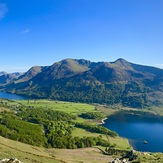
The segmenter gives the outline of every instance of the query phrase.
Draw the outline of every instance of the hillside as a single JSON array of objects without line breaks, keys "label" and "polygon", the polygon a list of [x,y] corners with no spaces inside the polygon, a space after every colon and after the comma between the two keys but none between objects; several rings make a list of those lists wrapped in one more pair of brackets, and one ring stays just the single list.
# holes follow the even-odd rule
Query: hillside
[{"label": "hillside", "polygon": [[17,158],[24,163],[31,163],[35,162],[40,163],[76,163],[80,161],[82,162],[89,163],[93,162],[97,163],[106,162],[106,163],[114,159],[110,156],[104,155],[101,154],[99,149],[95,148],[75,149],[76,150],[64,149],[49,149],[38,147],[33,146],[14,141],[4,138],[0,136],[0,159],[3,158]]},{"label": "hillside", "polygon": [[57,100],[74,101],[90,103],[122,104],[124,106],[128,106],[137,108],[141,108],[153,105],[158,106],[163,104],[162,100],[163,98],[163,70],[158,68],[131,63],[121,58],[113,62],[93,62],[82,59],[79,60],[75,59],[67,59],[57,62],[50,66],[42,67],[35,67],[31,68],[28,72],[21,76],[13,82],[8,84],[1,88],[2,91],[7,91],[7,92],[31,96],[35,98],[48,98]]},{"label": "hillside", "polygon": [[10,84],[16,80],[22,75],[23,75],[23,73],[15,72],[17,73],[12,73],[0,72],[0,86],[4,86],[5,85]]},{"label": "hillside", "polygon": [[16,78],[18,79],[14,81],[15,85],[16,83],[25,82],[31,79],[41,72],[45,69],[47,68],[45,67],[37,66],[33,66],[35,67],[30,68],[27,72],[19,76],[19,78]]}]

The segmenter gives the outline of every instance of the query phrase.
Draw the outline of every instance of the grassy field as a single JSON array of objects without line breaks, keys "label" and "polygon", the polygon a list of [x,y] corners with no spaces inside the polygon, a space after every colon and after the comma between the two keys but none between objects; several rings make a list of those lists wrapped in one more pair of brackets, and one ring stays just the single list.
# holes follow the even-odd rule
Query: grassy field
[{"label": "grassy field", "polygon": [[[108,155],[103,155],[99,149],[95,147],[96,148],[92,148],[72,149],[74,150],[66,149],[48,149],[40,147],[37,147],[25,144],[7,139],[0,136],[0,159],[3,158],[17,158],[23,162],[24,163],[107,163],[112,160],[113,160],[113,157]],[[137,152],[138,156],[139,156],[137,160],[133,161],[133,163],[163,163],[163,154],[161,153],[143,153]]]},{"label": "grassy field", "polygon": [[73,149],[49,149],[38,147],[33,146],[14,141],[4,138],[0,136],[0,159],[3,158],[17,158],[24,163],[72,163],[107,163],[113,159],[111,156],[109,156],[101,154],[101,151],[97,148],[93,148]]},{"label": "grassy field", "polygon": [[[139,159],[135,160],[135,163],[137,162],[136,161],[140,163],[163,163],[163,153],[154,153],[142,152],[144,153],[140,152],[136,152],[138,156],[138,158]],[[134,160],[133,162],[134,163]]]},{"label": "grassy field", "polygon": [[152,107],[150,108],[149,109],[149,110],[155,113],[155,114],[163,116],[163,107]]},{"label": "grassy field", "polygon": [[121,138],[117,136],[118,137],[108,137],[107,139],[106,135],[102,134],[94,133],[89,132],[83,129],[77,128],[76,127],[72,134],[74,136],[81,136],[79,137],[87,136],[91,136],[89,137],[93,136],[96,137],[100,135],[102,136],[102,138],[108,141],[109,141],[112,146],[115,146],[116,149],[124,150],[128,150],[132,148],[131,147],[128,142],[127,139]]},{"label": "grassy field", "polygon": [[22,101],[17,101],[18,104],[23,104],[21,105],[27,106],[43,108],[47,108],[49,109],[62,111],[76,115],[80,114],[84,112],[88,112],[95,111],[95,107],[92,105],[80,103],[63,102],[59,101],[45,100],[20,100]]},{"label": "grassy field", "polygon": [[46,153],[46,149],[42,148],[36,147],[29,145],[7,139],[0,136],[0,158],[17,158],[23,162],[24,163],[31,163],[35,162],[42,163],[63,163],[64,161],[58,159],[53,156],[53,158],[47,151]]},{"label": "grassy field", "polygon": [[158,107],[150,107],[142,109],[132,108],[128,107],[116,106],[110,106],[112,107],[103,105],[97,105],[96,108],[98,111],[102,112],[106,115],[108,116],[113,114],[115,113],[123,110],[124,111],[133,111],[144,112],[153,114],[161,116],[163,116],[163,106],[161,107],[162,106]]},{"label": "grassy field", "polygon": [[108,155],[104,155],[100,153],[102,152],[97,148],[83,148],[79,149],[72,150],[64,149],[48,149],[48,153],[49,152],[54,156],[63,160],[65,160],[69,163],[107,163],[113,160],[113,157]]}]

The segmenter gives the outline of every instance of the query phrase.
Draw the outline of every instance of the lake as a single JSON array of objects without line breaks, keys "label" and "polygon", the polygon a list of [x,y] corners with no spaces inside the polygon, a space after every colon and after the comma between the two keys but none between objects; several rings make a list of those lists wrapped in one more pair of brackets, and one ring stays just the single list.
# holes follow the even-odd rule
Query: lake
[{"label": "lake", "polygon": [[0,92],[0,98],[8,99],[13,100],[23,100],[28,99],[24,97],[19,95],[6,93],[4,92]]},{"label": "lake", "polygon": [[[123,115],[119,116],[118,114],[118,117],[114,116],[106,120],[104,125],[103,126],[118,133],[119,135],[120,136],[128,139],[131,146],[136,150],[145,152],[163,152],[163,138],[162,140],[163,134],[163,124],[162,120],[157,119],[143,118],[139,116],[127,115]],[[144,145],[144,141],[146,141],[149,143],[145,144]]]}]

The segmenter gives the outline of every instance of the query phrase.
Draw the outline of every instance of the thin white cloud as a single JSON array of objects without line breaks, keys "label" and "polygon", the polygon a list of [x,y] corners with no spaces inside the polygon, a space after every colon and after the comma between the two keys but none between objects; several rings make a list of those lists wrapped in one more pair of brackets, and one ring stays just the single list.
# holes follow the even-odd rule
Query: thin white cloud
[{"label": "thin white cloud", "polygon": [[23,34],[26,34],[30,32],[30,29],[26,29],[20,32]]},{"label": "thin white cloud", "polygon": [[163,64],[156,64],[156,67],[161,68],[163,68]]},{"label": "thin white cloud", "polygon": [[1,3],[0,4],[0,20],[5,17],[5,15],[8,11],[8,9],[6,5],[7,4]]}]

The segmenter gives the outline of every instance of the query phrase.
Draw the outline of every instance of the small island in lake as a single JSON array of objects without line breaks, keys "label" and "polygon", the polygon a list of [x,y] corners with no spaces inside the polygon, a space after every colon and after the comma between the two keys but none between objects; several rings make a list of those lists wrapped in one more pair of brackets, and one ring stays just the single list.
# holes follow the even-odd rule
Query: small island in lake
[{"label": "small island in lake", "polygon": [[148,144],[148,143],[145,139],[143,142],[144,144]]}]

